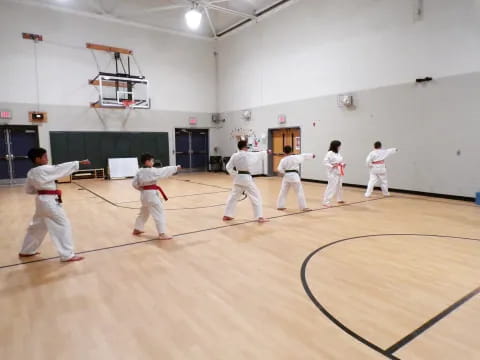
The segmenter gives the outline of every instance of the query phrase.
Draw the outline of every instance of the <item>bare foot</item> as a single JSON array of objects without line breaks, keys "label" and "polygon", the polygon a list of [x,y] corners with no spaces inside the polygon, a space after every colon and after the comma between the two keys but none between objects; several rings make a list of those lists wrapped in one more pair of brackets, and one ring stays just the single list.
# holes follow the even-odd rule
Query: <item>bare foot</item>
[{"label": "bare foot", "polygon": [[40,252],[36,252],[32,254],[27,254],[19,253],[18,256],[21,257],[30,257],[35,256],[40,254]]},{"label": "bare foot", "polygon": [[225,216],[224,215],[222,220],[225,221],[230,221],[234,219],[233,217]]},{"label": "bare foot", "polygon": [[284,208],[277,208],[277,210],[282,211],[287,209],[283,207]]},{"label": "bare foot", "polygon": [[262,217],[261,217],[256,220],[260,223],[265,223],[271,221]]},{"label": "bare foot", "polygon": [[75,256],[67,260],[62,260],[62,262],[73,262],[80,261],[84,259],[84,257],[80,256]]},{"label": "bare foot", "polygon": [[134,229],[132,233],[132,234],[137,236],[145,232],[143,231],[139,231],[141,230]]},{"label": "bare foot", "polygon": [[324,204],[322,205],[326,208],[330,208],[332,206],[329,204]]},{"label": "bare foot", "polygon": [[313,210],[309,208],[305,208],[301,210],[304,212],[308,212]]},{"label": "bare foot", "polygon": [[169,240],[173,238],[173,237],[164,233],[163,234],[159,234],[158,239],[161,240]]}]

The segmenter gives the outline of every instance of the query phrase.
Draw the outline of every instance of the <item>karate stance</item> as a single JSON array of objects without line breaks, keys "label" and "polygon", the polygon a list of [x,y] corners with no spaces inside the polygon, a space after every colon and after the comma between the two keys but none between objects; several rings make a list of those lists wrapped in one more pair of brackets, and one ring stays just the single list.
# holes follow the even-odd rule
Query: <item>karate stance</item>
[{"label": "karate stance", "polygon": [[327,169],[327,173],[328,183],[324,194],[324,198],[323,202],[324,206],[329,207],[332,199],[336,196],[338,203],[344,203],[342,196],[342,176],[344,176],[345,163],[343,163],[343,157],[339,153],[341,142],[337,140],[331,142],[329,150],[326,155],[323,162]]},{"label": "karate stance", "polygon": [[380,141],[374,143],[374,150],[369,153],[366,160],[367,165],[370,171],[370,176],[366,192],[364,197],[370,197],[372,194],[375,185],[380,182],[381,189],[384,196],[390,196],[388,189],[387,172],[385,164],[385,159],[399,150],[395,148],[382,149],[382,145]]},{"label": "karate stance", "polygon": [[261,223],[268,222],[268,220],[263,217],[262,200],[261,195],[250,173],[250,167],[256,162],[262,161],[266,155],[267,151],[255,152],[248,152],[247,142],[242,140],[238,142],[238,152],[233,154],[226,166],[227,172],[234,177],[234,181],[232,190],[227,201],[226,207],[223,219],[225,221],[233,220],[234,215],[239,196],[245,192],[250,200],[253,208],[255,218]]},{"label": "karate stance", "polygon": [[46,150],[42,148],[34,148],[29,150],[28,157],[36,165],[27,174],[27,180],[25,186],[26,193],[37,195],[36,200],[36,209],[32,220],[27,230],[19,256],[22,257],[28,257],[40,254],[37,251],[48,232],[59,254],[61,262],[70,262],[83,260],[83,257],[75,255],[72,234],[71,226],[62,205],[61,191],[57,189],[55,180],[70,175],[75,171],[79,170],[79,164],[86,165],[90,164],[90,160],[68,162],[57,165],[48,165],[48,158]]},{"label": "karate stance", "polygon": [[150,214],[154,220],[160,240],[168,240],[173,238],[166,234],[166,224],[163,205],[159,193],[160,193],[165,201],[168,199],[164,192],[156,183],[158,179],[170,177],[176,173],[182,166],[168,166],[160,168],[154,168],[154,159],[153,155],[147,153],[141,155],[141,162],[143,167],[138,171],[132,183],[133,187],[141,192],[141,207],[140,212],[135,221],[135,227],[133,231],[133,235],[139,235],[143,233],[145,224]]},{"label": "karate stance", "polygon": [[305,211],[311,211],[307,206],[301,181],[299,174],[300,166],[307,159],[314,159],[316,155],[308,153],[297,155],[290,155],[292,151],[291,146],[284,146],[284,152],[287,156],[282,159],[279,164],[277,169],[279,173],[284,175],[283,178],[281,188],[277,202],[277,210],[286,210],[285,205],[287,194],[291,186],[296,194],[300,210]]}]

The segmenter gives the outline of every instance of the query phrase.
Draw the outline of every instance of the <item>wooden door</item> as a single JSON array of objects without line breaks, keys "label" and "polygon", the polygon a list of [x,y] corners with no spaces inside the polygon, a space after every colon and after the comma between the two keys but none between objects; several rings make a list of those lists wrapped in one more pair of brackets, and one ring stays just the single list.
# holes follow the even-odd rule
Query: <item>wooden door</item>
[{"label": "wooden door", "polygon": [[283,148],[288,145],[292,147],[293,151],[293,154],[300,154],[300,128],[287,128],[285,129],[276,129],[272,130],[272,143],[273,165],[273,172],[276,173],[278,165],[282,158],[285,156]]}]

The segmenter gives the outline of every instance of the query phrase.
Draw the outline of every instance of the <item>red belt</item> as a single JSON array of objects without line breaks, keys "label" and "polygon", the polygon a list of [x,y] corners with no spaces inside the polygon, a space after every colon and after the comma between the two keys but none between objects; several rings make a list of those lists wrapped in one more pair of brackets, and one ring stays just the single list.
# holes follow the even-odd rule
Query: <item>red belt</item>
[{"label": "red belt", "polygon": [[58,197],[57,199],[59,203],[62,203],[62,191],[57,189],[58,190],[38,190],[38,195],[55,195]]},{"label": "red belt", "polygon": [[337,167],[339,169],[341,177],[345,175],[344,171],[345,167],[345,164],[341,163],[337,164],[334,164],[333,167]]},{"label": "red belt", "polygon": [[168,198],[161,187],[157,185],[148,185],[146,186],[142,186],[143,190],[158,190],[161,194],[165,201],[169,200],[168,199]]},{"label": "red belt", "polygon": [[371,163],[374,164],[376,165],[379,164],[383,164],[386,162],[383,160],[379,161],[375,161]]}]

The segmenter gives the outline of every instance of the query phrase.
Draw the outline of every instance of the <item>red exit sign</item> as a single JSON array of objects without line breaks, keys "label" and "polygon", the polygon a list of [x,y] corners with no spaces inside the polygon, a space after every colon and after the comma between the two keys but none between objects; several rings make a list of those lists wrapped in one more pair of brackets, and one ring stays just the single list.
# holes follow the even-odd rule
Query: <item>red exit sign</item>
[{"label": "red exit sign", "polygon": [[12,112],[8,110],[0,110],[0,119],[11,119],[12,117]]}]

